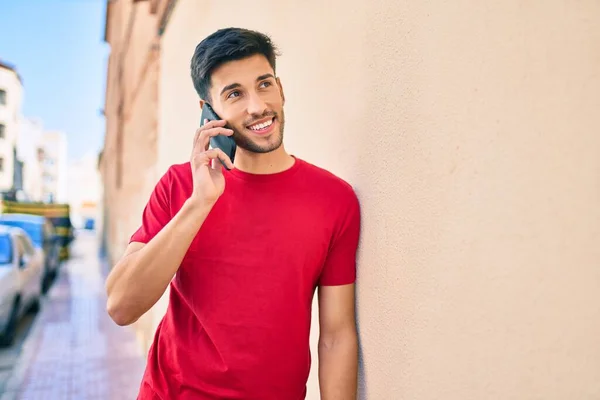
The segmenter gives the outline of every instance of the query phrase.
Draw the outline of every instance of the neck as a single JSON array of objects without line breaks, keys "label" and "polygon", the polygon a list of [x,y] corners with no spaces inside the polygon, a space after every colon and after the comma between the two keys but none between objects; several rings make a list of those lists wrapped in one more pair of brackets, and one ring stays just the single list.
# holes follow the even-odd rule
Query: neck
[{"label": "neck", "polygon": [[283,144],[277,149],[268,153],[253,153],[239,147],[236,149],[236,153],[234,163],[235,168],[241,171],[253,174],[271,174],[281,172],[293,166],[294,162],[294,158],[285,151]]}]

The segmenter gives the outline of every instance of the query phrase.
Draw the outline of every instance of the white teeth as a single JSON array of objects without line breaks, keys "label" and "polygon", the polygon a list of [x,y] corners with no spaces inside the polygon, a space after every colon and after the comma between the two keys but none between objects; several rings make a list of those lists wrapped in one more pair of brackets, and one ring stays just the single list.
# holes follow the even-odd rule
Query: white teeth
[{"label": "white teeth", "polygon": [[271,125],[273,121],[272,119],[264,123],[254,125],[249,127],[250,129],[254,130],[258,130],[263,129]]}]

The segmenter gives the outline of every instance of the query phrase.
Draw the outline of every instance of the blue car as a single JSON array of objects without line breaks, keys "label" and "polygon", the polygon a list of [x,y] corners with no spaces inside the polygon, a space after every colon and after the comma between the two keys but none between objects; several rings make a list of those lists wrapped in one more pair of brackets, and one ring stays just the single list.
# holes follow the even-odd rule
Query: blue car
[{"label": "blue car", "polygon": [[0,215],[0,225],[16,227],[23,229],[30,238],[34,246],[42,250],[44,257],[44,269],[42,286],[42,290],[44,294],[48,291],[57,274],[60,263],[59,257],[60,245],[58,236],[53,225],[46,217],[28,214],[16,214],[9,213]]}]

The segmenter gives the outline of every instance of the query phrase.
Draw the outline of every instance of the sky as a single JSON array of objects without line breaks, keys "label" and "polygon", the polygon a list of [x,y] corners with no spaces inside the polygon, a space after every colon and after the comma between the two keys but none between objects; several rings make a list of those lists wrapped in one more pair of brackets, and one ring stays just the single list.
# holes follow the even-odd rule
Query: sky
[{"label": "sky", "polygon": [[24,90],[22,114],[26,117],[42,119],[45,130],[59,130],[68,134],[68,160],[77,159],[85,153],[100,151],[103,145],[105,121],[101,113],[103,106],[109,46],[103,41],[106,0],[0,0],[0,59],[15,66],[23,81]]}]

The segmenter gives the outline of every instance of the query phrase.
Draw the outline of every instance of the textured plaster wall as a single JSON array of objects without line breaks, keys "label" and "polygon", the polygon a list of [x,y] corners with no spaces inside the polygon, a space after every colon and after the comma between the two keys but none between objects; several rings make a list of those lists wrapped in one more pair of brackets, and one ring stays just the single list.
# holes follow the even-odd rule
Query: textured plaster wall
[{"label": "textured plaster wall", "polygon": [[[159,54],[151,48],[155,39],[156,17],[151,14],[148,2],[131,3],[127,2],[113,3],[114,10],[110,15],[109,41],[111,46],[111,61],[109,65],[107,84],[107,131],[104,154],[104,178],[110,222],[108,228],[111,233],[108,238],[111,262],[116,262],[122,255],[132,234],[139,225],[143,209],[156,182],[158,91],[159,67]],[[123,125],[120,131],[118,109],[121,99],[123,103]],[[117,166],[118,158],[122,156],[121,185],[116,184],[119,173]],[[119,68],[122,64],[123,81],[119,83]],[[122,135],[120,154],[117,142],[119,135]]]},{"label": "textured plaster wall", "polygon": [[[255,28],[271,34],[283,51],[278,70],[286,92],[286,143],[290,152],[329,169],[351,182],[360,196],[364,221],[359,261],[358,310],[361,345],[360,395],[369,399],[594,399],[600,396],[600,190],[600,3],[594,1],[500,2],[413,2],[385,0],[373,3],[335,0],[330,2],[232,1],[225,3],[179,0],[162,41],[159,171],[188,158],[200,114],[189,76],[189,61],[197,41],[218,28],[231,25]],[[315,362],[309,386],[309,399],[318,399]]]}]

